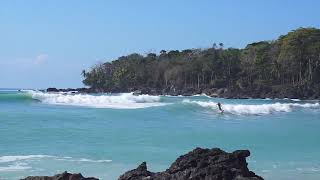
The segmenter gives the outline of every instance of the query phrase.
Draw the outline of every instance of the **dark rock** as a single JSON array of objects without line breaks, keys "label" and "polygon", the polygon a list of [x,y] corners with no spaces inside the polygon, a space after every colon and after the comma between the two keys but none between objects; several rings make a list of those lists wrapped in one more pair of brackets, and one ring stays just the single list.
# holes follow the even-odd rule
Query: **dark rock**
[{"label": "dark rock", "polygon": [[165,87],[167,88],[162,89],[162,94],[165,95],[169,93],[170,91],[170,87]]},{"label": "dark rock", "polygon": [[221,94],[223,94],[227,92],[226,88],[220,88],[216,90],[216,93],[220,95]]},{"label": "dark rock", "polygon": [[60,92],[66,92],[75,91],[77,90],[72,88],[68,88],[66,89],[59,89]]},{"label": "dark rock", "polygon": [[214,97],[218,97],[217,89],[218,90],[217,88],[207,88],[205,89],[201,92],[209,96]]},{"label": "dark rock", "polygon": [[194,88],[185,88],[181,90],[181,95],[186,96],[190,96],[195,95],[196,91]]},{"label": "dark rock", "polygon": [[99,180],[99,179],[91,177],[86,178],[84,177],[80,174],[72,174],[67,172],[63,172],[65,173],[55,175],[53,176],[30,176],[24,179],[20,179],[23,180]]},{"label": "dark rock", "polygon": [[299,99],[318,99],[320,96],[320,85],[311,84],[309,85],[293,85],[289,84],[279,85],[274,85],[248,84],[246,85],[240,84],[237,86],[210,86],[188,87],[177,87],[173,85],[169,86],[161,87],[151,87],[141,86],[125,87],[99,88],[80,88],[74,89],[70,88],[66,89],[48,88],[46,92],[56,92],[60,91],[65,92],[72,92],[74,91],[78,93],[101,93],[105,92],[112,93],[121,93],[139,91],[142,93],[134,93],[138,95],[140,94],[159,95],[167,95],[178,96],[176,95],[190,96],[203,93],[209,96],[214,97],[219,97],[223,98],[232,99],[265,98],[277,98],[284,99],[282,98]]},{"label": "dark rock", "polygon": [[162,91],[158,89],[151,89],[149,93],[149,95],[162,95]]},{"label": "dark rock", "polygon": [[76,91],[78,91],[80,93],[90,93],[90,89],[88,88],[77,88]]},{"label": "dark rock", "polygon": [[167,94],[173,96],[177,96],[181,94],[181,91],[179,90],[173,90],[175,91],[172,90]]},{"label": "dark rock", "polygon": [[119,179],[127,180],[131,179],[129,180],[142,180],[147,179],[153,175],[155,174],[153,173],[148,171],[147,169],[146,162],[143,162],[142,164],[137,167],[137,168],[127,172],[119,177]]},{"label": "dark rock", "polygon": [[151,91],[151,89],[149,88],[141,88],[141,93],[144,94],[149,94]]},{"label": "dark rock", "polygon": [[141,95],[142,94],[141,90],[135,90],[133,93],[133,95]]},{"label": "dark rock", "polygon": [[218,148],[208,149],[197,148],[185,155],[179,157],[166,171],[155,173],[148,171],[145,162],[141,164],[138,168],[127,172],[119,177],[119,180],[147,180],[145,179],[154,180],[221,180],[263,180],[263,178],[248,170],[246,159],[251,153],[247,150],[240,150],[229,153],[225,152]]},{"label": "dark rock", "polygon": [[47,90],[45,91],[50,92],[58,92],[60,91],[56,88],[54,88],[50,87],[52,88],[47,88]]}]

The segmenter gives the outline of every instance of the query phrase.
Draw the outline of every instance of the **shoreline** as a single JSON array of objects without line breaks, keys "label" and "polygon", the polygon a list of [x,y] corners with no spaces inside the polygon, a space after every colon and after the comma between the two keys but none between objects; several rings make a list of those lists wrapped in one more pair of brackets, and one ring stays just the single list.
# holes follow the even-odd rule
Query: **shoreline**
[{"label": "shoreline", "polygon": [[296,89],[287,88],[280,91],[276,91],[272,90],[270,91],[260,90],[262,91],[254,90],[245,90],[222,88],[210,88],[200,89],[188,88],[176,90],[177,89],[167,88],[163,89],[159,88],[132,88],[116,89],[112,89],[104,90],[106,89],[84,88],[70,88],[62,89],[52,88],[48,88],[45,90],[39,90],[45,92],[63,92],[72,94],[83,93],[132,93],[135,95],[142,95],[142,94],[158,96],[186,96],[184,97],[202,95],[215,98],[234,99],[280,99],[303,100],[320,100],[320,96],[316,93],[312,94],[301,94],[295,93]]}]

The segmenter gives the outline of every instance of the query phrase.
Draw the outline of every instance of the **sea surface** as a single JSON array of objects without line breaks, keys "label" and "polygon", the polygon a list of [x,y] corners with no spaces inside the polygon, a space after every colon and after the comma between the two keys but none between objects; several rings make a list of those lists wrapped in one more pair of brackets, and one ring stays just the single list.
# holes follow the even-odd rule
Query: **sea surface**
[{"label": "sea surface", "polygon": [[[14,180],[31,175],[52,175],[65,171],[80,172],[85,176],[92,176],[107,180],[116,180],[122,173],[138,166],[142,162],[146,160],[149,170],[160,171],[164,170],[179,156],[197,147],[211,148],[218,147],[229,152],[239,149],[247,149],[251,150],[251,156],[247,159],[249,168],[266,179],[275,180],[315,180],[320,179],[320,107],[319,102],[284,99],[273,100],[269,99],[226,99],[212,98],[202,95],[187,97],[153,96],[145,95],[135,96],[130,93],[122,94],[68,94],[60,93],[52,94],[29,90],[20,92],[14,90],[2,89],[0,93],[0,180]],[[218,112],[217,102],[221,102],[224,113]]]}]

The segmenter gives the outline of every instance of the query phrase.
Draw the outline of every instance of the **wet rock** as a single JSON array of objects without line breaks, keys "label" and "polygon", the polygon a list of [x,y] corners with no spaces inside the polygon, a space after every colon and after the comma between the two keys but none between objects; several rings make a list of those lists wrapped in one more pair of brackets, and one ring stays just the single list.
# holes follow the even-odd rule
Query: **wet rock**
[{"label": "wet rock", "polygon": [[81,175],[80,173],[78,174],[74,174],[66,172],[63,172],[65,173],[55,175],[53,176],[30,176],[24,179],[20,179],[23,180],[99,180],[99,179],[91,177],[86,178]]},{"label": "wet rock", "polygon": [[142,164],[137,167],[137,168],[127,172],[119,177],[119,179],[127,180],[131,179],[129,180],[142,180],[150,178],[150,177],[155,174],[153,173],[148,171],[147,169],[146,162],[143,162]]},{"label": "wet rock", "polygon": [[185,155],[179,157],[166,171],[155,173],[148,171],[145,161],[137,168],[133,170],[127,172],[120,176],[118,180],[147,180],[145,179],[154,180],[263,180],[263,178],[257,175],[253,172],[248,170],[246,159],[251,153],[247,150],[239,150],[232,153],[228,153],[218,148],[208,149],[197,148]]},{"label": "wet rock", "polygon": [[58,92],[60,91],[56,88],[50,87],[52,88],[47,88],[47,90],[45,91],[50,92]]},{"label": "wet rock", "polygon": [[142,93],[142,91],[140,90],[135,90],[133,93],[133,95],[141,95]]},{"label": "wet rock", "polygon": [[181,95],[186,96],[190,96],[195,95],[196,91],[194,88],[185,88],[181,90]]}]

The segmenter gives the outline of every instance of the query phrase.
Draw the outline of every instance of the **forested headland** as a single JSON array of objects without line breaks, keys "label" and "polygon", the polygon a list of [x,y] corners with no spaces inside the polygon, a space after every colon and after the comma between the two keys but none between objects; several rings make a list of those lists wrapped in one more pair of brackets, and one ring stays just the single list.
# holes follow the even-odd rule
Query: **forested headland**
[{"label": "forested headland", "polygon": [[136,53],[120,57],[114,61],[97,64],[88,71],[84,70],[81,72],[84,78],[83,82],[86,86],[90,86],[92,90],[102,92],[125,92],[139,90],[143,93],[156,94],[189,95],[199,93],[207,93],[207,95],[235,98],[244,98],[248,97],[263,98],[269,97],[273,98],[277,97],[282,98],[286,97],[291,98],[311,98],[315,99],[320,97],[320,29],[314,28],[299,28],[279,37],[275,40],[255,42],[247,45],[244,49],[230,48],[225,48],[223,43],[215,44],[208,48],[204,49],[188,49],[180,51],[176,50],[167,51],[162,49],[159,54],[151,53],[144,55]]}]

